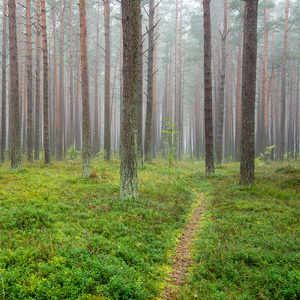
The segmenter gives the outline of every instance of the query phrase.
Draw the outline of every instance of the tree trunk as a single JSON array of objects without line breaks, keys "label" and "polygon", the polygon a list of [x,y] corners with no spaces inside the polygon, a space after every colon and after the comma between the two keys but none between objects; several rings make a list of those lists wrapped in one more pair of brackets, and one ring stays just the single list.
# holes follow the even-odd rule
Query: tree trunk
[{"label": "tree trunk", "polygon": [[295,127],[296,125],[295,132],[295,141],[296,145],[295,150],[295,158],[297,161],[299,154],[299,144],[300,140],[299,133],[299,93],[300,75],[300,32],[299,34],[299,38],[298,55],[298,60],[297,75],[297,79],[296,98],[296,116]]},{"label": "tree trunk", "polygon": [[80,17],[80,38],[81,60],[81,70],[82,92],[82,109],[83,113],[82,132],[82,143],[83,141],[82,150],[82,154],[83,166],[82,173],[83,177],[89,177],[91,173],[91,161],[90,138],[90,128],[89,105],[89,89],[88,76],[87,53],[87,38],[86,19],[86,15],[85,0],[81,0],[79,3]]},{"label": "tree trunk", "polygon": [[74,147],[74,104],[73,85],[73,28],[72,24],[73,16],[73,5],[72,0],[70,0],[70,38],[69,57],[70,61],[69,62],[69,67],[70,83],[69,81],[70,89],[70,122],[69,120],[70,128],[70,137],[69,142],[70,140],[70,145]]},{"label": "tree trunk", "polygon": [[[262,93],[263,111],[263,122],[262,127],[263,131],[262,148],[262,153],[264,153],[268,150],[266,149],[269,145],[269,98],[268,77],[268,30],[267,26],[268,20],[268,14],[266,9],[264,9],[264,53],[263,58],[264,56],[263,63],[263,84],[262,89],[263,89]],[[264,158],[265,162],[269,159],[267,154]],[[264,0],[264,4],[266,5],[266,0]]]},{"label": "tree trunk", "polygon": [[138,166],[142,166],[143,164],[143,49],[142,28],[142,15],[140,15],[140,19],[139,40],[139,49],[138,82],[138,90],[137,111],[137,162]]},{"label": "tree trunk", "polygon": [[224,3],[224,14],[223,33],[221,34],[222,46],[222,57],[220,75],[219,97],[218,100],[218,124],[217,129],[216,152],[216,163],[217,165],[221,165],[222,161],[223,143],[223,139],[224,117],[224,98],[225,82],[226,60],[226,47],[227,25],[227,0],[225,0]]},{"label": "tree trunk", "polygon": [[99,120],[98,116],[99,110],[98,87],[98,85],[99,79],[98,81],[99,73],[99,35],[100,29],[99,31],[100,21],[100,1],[98,2],[97,17],[97,25],[96,33],[97,31],[96,42],[96,51],[95,72],[95,81],[94,102],[94,121],[93,142],[93,155],[95,156],[100,151],[99,134]]},{"label": "tree trunk", "polygon": [[205,164],[206,176],[214,172],[214,163],[213,140],[213,130],[212,107],[212,85],[211,62],[211,31],[210,8],[210,0],[203,0],[203,6],[204,16],[203,14],[204,22],[204,78],[205,100]]},{"label": "tree trunk", "polygon": [[[157,57],[158,46],[157,39],[155,42],[154,48],[155,46],[154,53],[154,65],[153,86],[153,105],[152,126],[152,157],[155,158],[155,156],[157,149],[157,120],[158,114],[157,109],[158,105],[157,96]],[[158,36],[158,26],[156,25],[155,28],[154,36],[155,40]],[[157,8],[156,15],[156,23],[157,25],[158,23],[158,10]]]},{"label": "tree trunk", "polygon": [[145,161],[151,162],[152,158],[151,152],[152,142],[152,136],[151,132],[152,126],[152,122],[153,100],[153,67],[154,45],[154,12],[155,14],[154,7],[154,0],[149,0],[149,26],[148,31],[149,29],[148,36],[149,40],[148,41],[148,61],[147,84],[147,105],[146,112],[145,135],[145,142],[144,147]]},{"label": "tree trunk", "polygon": [[4,163],[5,161],[6,138],[6,119],[7,115],[6,110],[6,42],[7,36],[6,32],[7,22],[7,4],[6,0],[3,0],[3,26],[2,47],[2,119],[1,140],[1,163]]},{"label": "tree trunk", "polygon": [[44,140],[44,148],[45,164],[50,164],[50,158],[49,137],[49,112],[48,105],[49,101],[48,90],[48,58],[47,37],[46,16],[45,0],[41,0],[42,20],[43,45],[43,79],[44,83],[43,86],[44,106],[43,110],[44,120],[44,126],[43,124],[44,130],[43,136]]},{"label": "tree trunk", "polygon": [[242,38],[243,40],[242,31],[242,18],[240,18],[239,21],[239,40],[238,53],[237,74],[237,82],[236,103],[236,126],[235,147],[235,160],[240,163],[241,157],[241,139],[242,117],[242,85],[241,81],[242,77],[241,78],[242,68]]},{"label": "tree trunk", "polygon": [[59,91],[58,93],[59,97],[58,108],[59,112],[58,116],[59,120],[58,143],[58,159],[59,161],[63,160],[64,154],[63,140],[64,136],[64,82],[64,17],[63,0],[60,0],[60,51],[59,49],[60,55],[59,76]]},{"label": "tree trunk", "polygon": [[111,127],[110,114],[111,106],[110,93],[111,95],[110,86],[111,82],[110,78],[111,58],[110,32],[110,0],[104,0],[104,15],[105,37],[105,98],[104,121],[104,141],[105,159],[110,162],[111,152]]},{"label": "tree trunk", "polygon": [[9,12],[9,35],[10,57],[10,68],[11,92],[10,96],[11,104],[11,132],[10,130],[11,138],[11,169],[21,169],[21,143],[20,126],[19,103],[19,89],[18,66],[17,29],[16,22],[16,0],[9,0],[8,4]]},{"label": "tree trunk", "polygon": [[123,46],[123,82],[124,86],[123,95],[123,111],[121,139],[121,154],[120,177],[120,198],[138,198],[137,160],[136,144],[137,128],[137,116],[138,80],[139,52],[140,13],[140,0],[122,0]]},{"label": "tree trunk", "polygon": [[32,96],[33,98],[32,87],[32,56],[31,21],[31,0],[26,0],[26,24],[27,46],[27,161],[29,162],[33,162],[33,101]]},{"label": "tree trunk", "polygon": [[256,82],[257,47],[257,20],[258,0],[249,0],[245,2],[244,36],[243,51],[243,60],[242,83],[242,133],[241,148],[241,163],[240,167],[241,183],[245,185],[254,184],[254,169],[255,147],[255,104]]},{"label": "tree trunk", "polygon": [[280,135],[281,139],[280,144],[280,160],[282,163],[284,159],[285,137],[285,124],[286,104],[286,66],[287,46],[287,40],[288,22],[289,2],[289,0],[286,0],[285,15],[284,39],[283,59],[282,66],[282,74],[281,79],[282,77],[281,88],[281,131]]},{"label": "tree trunk", "polygon": [[35,143],[34,158],[35,160],[39,160],[40,143],[40,113],[41,101],[40,96],[41,98],[40,89],[40,72],[41,64],[40,66],[41,54],[41,50],[40,52],[41,44],[41,38],[40,40],[41,33],[40,14],[41,16],[40,7],[40,1],[37,1],[37,19],[36,46],[36,93],[35,114]]}]

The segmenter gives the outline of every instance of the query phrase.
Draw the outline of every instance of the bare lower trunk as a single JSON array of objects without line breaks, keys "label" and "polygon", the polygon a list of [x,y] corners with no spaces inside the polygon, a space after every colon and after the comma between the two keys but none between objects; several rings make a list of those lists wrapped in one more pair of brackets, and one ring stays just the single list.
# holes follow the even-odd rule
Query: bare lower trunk
[{"label": "bare lower trunk", "polygon": [[82,109],[83,113],[82,130],[82,143],[83,141],[82,150],[82,154],[83,164],[82,173],[83,177],[89,177],[91,173],[91,161],[90,138],[90,129],[89,106],[89,91],[88,76],[87,53],[87,42],[86,15],[85,0],[81,0],[79,3],[80,17],[80,39],[81,61],[81,70],[82,92]]},{"label": "bare lower trunk", "polygon": [[241,180],[241,184],[249,185],[254,183],[254,169],[255,147],[255,103],[256,81],[257,46],[257,20],[258,0],[249,0],[245,2],[244,38],[243,51],[243,62],[242,85],[242,129],[241,152],[241,163],[240,168]]},{"label": "bare lower trunk", "polygon": [[9,36],[10,58],[10,84],[11,118],[11,128],[10,132],[11,136],[11,169],[21,169],[21,141],[19,109],[19,88],[18,65],[18,51],[16,17],[16,4],[15,0],[9,0],[8,4],[9,12]]},{"label": "bare lower trunk", "polygon": [[210,0],[203,0],[204,20],[204,78],[205,100],[205,167],[207,175],[214,173],[214,168],[213,145],[213,130],[212,107],[212,86],[211,63],[211,32],[210,9]]},{"label": "bare lower trunk", "polygon": [[138,93],[138,76],[139,54],[140,10],[140,0],[122,0],[123,46],[123,82],[124,86],[123,95],[123,113],[121,139],[121,154],[120,177],[120,198],[138,198],[138,190],[136,146],[137,128],[137,118],[136,113]]},{"label": "bare lower trunk", "polygon": [[45,161],[44,159],[45,164],[50,164],[50,159],[49,136],[49,112],[48,105],[49,101],[48,90],[48,57],[47,38],[46,15],[45,0],[41,0],[42,20],[43,45],[43,79],[44,83],[43,86],[44,106],[43,110],[44,120],[44,126],[43,124],[44,130],[43,136],[44,142],[44,153]]},{"label": "bare lower trunk", "polygon": [[110,87],[111,83],[110,76],[110,67],[111,69],[110,60],[111,56],[110,35],[110,0],[104,0],[104,15],[105,37],[105,98],[104,121],[104,141],[105,159],[110,161],[111,153],[111,124],[110,117],[111,103],[111,99],[110,93],[111,95]]},{"label": "bare lower trunk", "polygon": [[149,0],[149,27],[148,56],[148,61],[147,84],[147,106],[146,113],[145,136],[145,143],[144,147],[145,161],[151,162],[152,158],[151,152],[152,142],[152,133],[151,135],[152,127],[152,123],[153,101],[153,67],[154,45],[154,0]]},{"label": "bare lower trunk", "polygon": [[6,138],[6,119],[7,115],[6,110],[6,42],[7,36],[6,32],[7,16],[7,4],[6,0],[3,0],[3,26],[2,47],[2,119],[1,140],[1,163],[4,163],[5,161]]}]

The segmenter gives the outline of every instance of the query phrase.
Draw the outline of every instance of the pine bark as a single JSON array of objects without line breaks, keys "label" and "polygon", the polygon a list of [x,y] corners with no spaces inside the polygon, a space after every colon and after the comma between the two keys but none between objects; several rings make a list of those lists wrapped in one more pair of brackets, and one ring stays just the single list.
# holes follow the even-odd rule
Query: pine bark
[{"label": "pine bark", "polygon": [[41,32],[41,28],[40,19],[41,15],[40,8],[40,1],[37,1],[37,9],[36,13],[37,15],[36,36],[36,91],[35,112],[35,137],[34,158],[35,160],[39,160],[40,142],[40,113],[41,101],[40,96],[41,98],[40,84],[41,76],[40,72],[41,64],[40,65],[41,59],[41,38],[40,40]]},{"label": "pine bark", "polygon": [[222,56],[220,74],[219,96],[218,99],[218,123],[217,127],[216,148],[216,163],[217,165],[221,165],[222,161],[223,143],[223,139],[224,117],[224,100],[225,82],[226,60],[226,48],[227,26],[227,0],[225,0],[224,3],[224,14],[223,33],[221,34]]},{"label": "pine bark", "polygon": [[70,92],[69,90],[70,96],[70,122],[69,120],[70,128],[70,137],[69,141],[71,146],[74,146],[74,102],[73,83],[73,25],[72,27],[73,19],[73,2],[74,1],[70,0],[70,40],[69,55],[70,59],[69,63],[70,85]]},{"label": "pine bark", "polygon": [[16,13],[16,0],[8,0],[9,16],[9,36],[10,58],[10,78],[11,82],[10,86],[11,92],[10,91],[11,111],[11,128],[10,132],[11,136],[11,169],[21,169],[21,138],[20,125],[19,102],[19,88],[18,65],[18,51],[17,36]]},{"label": "pine bark", "polygon": [[148,37],[148,60],[147,83],[147,105],[146,112],[145,135],[145,140],[144,149],[145,161],[150,162],[152,161],[152,154],[151,150],[152,144],[152,123],[153,101],[153,69],[154,47],[154,0],[149,0],[149,25],[148,32],[149,30]]},{"label": "pine bark", "polygon": [[87,53],[87,40],[86,17],[86,13],[85,0],[81,0],[79,3],[80,19],[80,39],[81,61],[81,70],[82,92],[82,107],[83,115],[82,113],[83,118],[82,125],[82,154],[83,166],[82,173],[83,177],[89,177],[91,173],[91,161],[90,128],[89,105],[89,89],[88,76]]},{"label": "pine bark", "polygon": [[6,72],[7,68],[6,67],[6,45],[7,35],[6,31],[7,23],[7,4],[6,0],[3,0],[3,26],[2,47],[2,118],[1,123],[2,121],[1,136],[1,163],[4,163],[5,161],[6,138],[6,119],[7,115],[6,110],[6,91],[7,87],[6,82],[6,76],[7,78]]},{"label": "pine bark", "polygon": [[242,18],[240,18],[239,23],[240,28],[239,33],[239,40],[238,53],[237,74],[237,82],[236,103],[236,127],[235,148],[235,160],[239,162],[240,162],[241,158],[241,139],[242,117],[242,85],[241,81],[242,77],[242,41],[243,37],[242,26]]},{"label": "pine bark", "polygon": [[110,119],[111,103],[111,90],[110,92],[111,86],[110,74],[111,62],[111,56],[110,33],[110,0],[104,0],[104,15],[105,37],[105,98],[104,121],[104,141],[105,159],[110,162],[111,154],[111,123]]},{"label": "pine bark", "polygon": [[214,172],[214,167],[213,134],[213,129],[212,106],[212,82],[211,59],[211,31],[210,8],[210,0],[203,0],[203,7],[204,15],[203,14],[204,21],[204,78],[205,100],[205,164],[206,176]]},{"label": "pine bark", "polygon": [[280,138],[280,160],[282,163],[284,159],[285,141],[285,126],[286,104],[286,67],[287,45],[287,39],[288,23],[289,1],[290,0],[286,0],[285,15],[284,39],[283,60],[282,64],[281,87],[281,126],[280,131],[281,129]]},{"label": "pine bark", "polygon": [[243,51],[243,60],[242,83],[242,125],[241,156],[241,163],[240,168],[241,184],[246,185],[254,184],[254,169],[255,147],[255,103],[256,81],[257,48],[257,22],[258,0],[249,0],[245,2],[244,36]]},{"label": "pine bark", "polygon": [[43,111],[44,121],[43,126],[44,154],[44,163],[46,164],[50,164],[50,156],[49,133],[49,98],[48,91],[49,93],[48,70],[48,55],[47,36],[46,15],[45,0],[41,0],[42,22],[43,45],[43,101],[43,106],[44,104]]},{"label": "pine bark", "polygon": [[140,10],[140,0],[122,0],[123,46],[123,82],[124,86],[123,95],[123,117],[121,137],[121,154],[120,177],[120,198],[138,198],[137,160],[136,146],[137,128],[137,109],[138,87],[138,76],[139,54]]},{"label": "pine bark", "polygon": [[143,49],[142,28],[142,15],[140,15],[140,19],[139,40],[139,52],[138,73],[138,90],[137,111],[137,162],[138,166],[142,166],[143,164]]},{"label": "pine bark", "polygon": [[59,76],[59,92],[58,90],[59,97],[58,108],[59,112],[58,115],[59,121],[58,142],[58,159],[59,161],[63,160],[64,156],[64,145],[63,141],[64,135],[64,101],[64,17],[63,0],[60,0],[60,37],[59,35],[60,43],[60,47],[59,51],[60,55]]},{"label": "pine bark", "polygon": [[26,23],[27,45],[27,161],[29,162],[33,162],[33,104],[32,81],[32,49],[31,26],[31,0],[26,0]]},{"label": "pine bark", "polygon": [[99,134],[99,117],[98,119],[99,107],[98,91],[99,77],[99,37],[100,9],[100,2],[98,3],[97,16],[97,25],[96,32],[97,30],[96,43],[96,50],[95,71],[95,81],[94,102],[94,122],[93,141],[93,155],[95,156],[100,151]]}]

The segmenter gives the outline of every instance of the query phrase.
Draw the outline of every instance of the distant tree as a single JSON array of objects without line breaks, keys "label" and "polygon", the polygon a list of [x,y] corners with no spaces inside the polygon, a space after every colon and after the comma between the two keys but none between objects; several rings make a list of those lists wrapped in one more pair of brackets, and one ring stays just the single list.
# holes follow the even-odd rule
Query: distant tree
[{"label": "distant tree", "polygon": [[140,22],[139,43],[139,50],[138,83],[138,90],[137,111],[137,160],[138,166],[142,166],[143,164],[143,55],[143,48],[142,27],[142,14],[140,17]]},{"label": "distant tree", "polygon": [[151,146],[152,138],[152,123],[153,101],[153,78],[154,46],[154,16],[155,12],[154,5],[154,0],[149,0],[149,13],[148,44],[148,60],[147,83],[147,100],[146,115],[145,132],[144,153],[145,157],[145,161],[151,162],[152,158]]},{"label": "distant tree", "polygon": [[41,50],[40,52],[41,44],[41,28],[40,19],[41,15],[40,8],[40,1],[38,0],[37,3],[37,8],[36,15],[37,13],[36,35],[36,92],[35,113],[35,141],[34,158],[35,160],[39,160],[40,135],[40,109],[41,105],[40,98],[41,97],[40,92],[40,70]]},{"label": "distant tree", "polygon": [[241,163],[240,168],[241,180],[241,184],[248,185],[254,183],[254,169],[255,147],[255,104],[256,82],[257,47],[257,20],[258,0],[247,0],[245,4],[244,31],[243,54],[242,88],[242,121],[241,144]]},{"label": "distant tree", "polygon": [[110,33],[110,0],[103,0],[104,4],[104,15],[105,37],[105,97],[104,120],[104,141],[105,159],[110,161],[111,153],[111,98],[111,90],[110,92],[111,86],[110,72],[111,64],[111,43],[110,38],[111,40]]},{"label": "distant tree", "polygon": [[48,75],[48,54],[47,37],[46,14],[45,0],[41,0],[42,22],[43,47],[43,98],[44,96],[43,105],[43,111],[44,121],[43,125],[44,155],[44,163],[46,164],[50,164],[50,156],[49,133],[49,97],[48,92],[49,88]]},{"label": "distant tree", "polygon": [[120,198],[138,198],[137,162],[137,152],[136,148],[137,130],[137,109],[138,87],[139,48],[140,16],[140,0],[122,0],[122,16],[123,38],[123,112],[121,136],[121,154],[120,177]]},{"label": "distant tree", "polygon": [[91,161],[90,128],[89,105],[89,89],[88,76],[87,53],[87,40],[86,17],[86,13],[85,0],[81,0],[79,3],[80,17],[80,38],[81,60],[81,70],[82,92],[82,110],[83,114],[82,131],[82,140],[83,138],[82,152],[83,166],[82,173],[83,177],[89,177],[91,173]]},{"label": "distant tree", "polygon": [[204,15],[203,13],[204,25],[204,78],[205,100],[205,158],[206,174],[208,175],[214,172],[214,163],[213,140],[213,129],[212,106],[212,86],[211,63],[211,32],[210,9],[210,0],[203,0],[203,7]]},{"label": "distant tree", "polygon": [[285,15],[284,37],[283,52],[282,71],[281,80],[281,115],[280,142],[280,160],[282,163],[284,159],[285,141],[285,125],[286,103],[286,66],[287,48],[287,44],[288,24],[289,2],[289,0],[286,0]]},{"label": "distant tree", "polygon": [[223,139],[224,117],[224,95],[225,85],[226,63],[226,49],[227,27],[227,0],[224,1],[223,24],[223,32],[219,34],[221,34],[221,40],[222,54],[220,74],[219,94],[218,97],[218,119],[217,126],[216,147],[216,164],[221,165],[222,160],[223,146]]},{"label": "distant tree", "polygon": [[17,37],[16,14],[16,0],[9,0],[8,4],[9,12],[9,33],[10,55],[10,73],[11,89],[10,93],[11,105],[11,123],[10,121],[11,128],[10,132],[11,136],[11,169],[21,169],[21,139],[20,126],[19,103],[19,88],[18,65],[18,50]]},{"label": "distant tree", "polygon": [[27,46],[27,100],[27,161],[29,162],[33,162],[33,104],[32,81],[32,49],[31,26],[31,2],[30,0],[26,0],[26,24]]},{"label": "distant tree", "polygon": [[3,26],[2,47],[2,119],[1,140],[1,163],[4,163],[5,161],[6,138],[6,42],[7,36],[6,38],[7,16],[7,4],[6,0],[3,0]]}]

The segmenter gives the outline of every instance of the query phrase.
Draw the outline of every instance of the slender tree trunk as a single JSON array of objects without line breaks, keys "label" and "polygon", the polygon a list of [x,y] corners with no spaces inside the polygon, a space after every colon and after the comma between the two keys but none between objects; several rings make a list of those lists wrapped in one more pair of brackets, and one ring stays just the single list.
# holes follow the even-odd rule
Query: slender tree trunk
[{"label": "slender tree trunk", "polygon": [[54,81],[55,87],[54,85],[55,97],[55,129],[56,127],[55,133],[56,153],[56,160],[59,160],[59,125],[60,127],[59,118],[59,103],[58,82],[58,78],[57,57],[56,36],[56,31],[55,4],[54,0],[52,2],[53,7],[52,11],[53,17],[52,16],[53,24],[53,38],[54,64]]},{"label": "slender tree trunk", "polygon": [[138,89],[137,110],[137,162],[138,166],[142,166],[143,164],[143,48],[142,27],[142,16],[140,13],[140,19],[139,40],[139,52],[138,73]]},{"label": "slender tree trunk", "polygon": [[33,162],[33,101],[32,96],[33,98],[32,87],[32,49],[31,26],[31,2],[30,0],[26,0],[26,24],[27,46],[27,161],[29,162]]},{"label": "slender tree trunk", "polygon": [[210,8],[210,0],[203,0],[203,6],[204,16],[203,14],[204,22],[204,78],[205,100],[205,162],[206,176],[214,172],[214,167],[213,134],[213,130],[212,107],[212,91],[211,56],[211,31]]},{"label": "slender tree trunk", "polygon": [[99,35],[100,29],[99,31],[100,21],[100,1],[98,2],[97,17],[97,27],[96,32],[97,30],[96,45],[96,51],[95,72],[95,81],[94,102],[94,121],[93,142],[93,155],[95,156],[100,151],[99,134],[99,120],[98,116],[99,110],[98,87],[99,69]]},{"label": "slender tree trunk", "polygon": [[235,160],[239,162],[240,162],[241,158],[241,139],[242,117],[242,85],[241,81],[242,77],[242,38],[243,40],[242,31],[242,18],[240,18],[239,21],[239,40],[238,53],[237,74],[237,85],[236,106],[236,127],[235,156]]},{"label": "slender tree trunk", "polygon": [[154,0],[149,0],[149,26],[148,31],[149,29],[148,38],[149,38],[148,45],[148,61],[147,84],[147,105],[146,112],[145,135],[145,140],[144,149],[145,161],[151,162],[152,158],[151,145],[152,147],[152,136],[151,132],[152,126],[153,99],[153,68],[154,46],[154,12],[155,14],[154,7]]},{"label": "slender tree trunk", "polygon": [[6,32],[7,22],[7,4],[6,0],[3,0],[3,26],[2,47],[2,118],[1,139],[1,163],[4,163],[5,161],[6,138],[6,119],[7,115],[6,110],[6,44],[7,36]]},{"label": "slender tree trunk", "polygon": [[9,16],[9,35],[10,57],[10,78],[11,82],[10,86],[11,92],[10,91],[11,111],[11,132],[10,130],[11,138],[11,169],[21,169],[21,143],[20,126],[19,103],[19,88],[18,65],[18,48],[17,37],[16,14],[16,0],[8,0]]},{"label": "slender tree trunk", "polygon": [[[274,102],[275,76],[275,68],[274,49],[274,30],[272,33],[272,68],[270,84],[271,96],[271,122],[270,126],[271,130],[271,145],[272,147],[275,143],[275,125],[274,127],[275,119],[275,111],[274,106],[275,108]],[[275,150],[273,147],[271,150],[271,160],[274,160],[275,156]]]},{"label": "slender tree trunk", "polygon": [[[154,62],[154,66],[153,85],[153,105],[152,126],[152,157],[155,158],[157,143],[157,115],[158,117],[157,110],[158,103],[157,98],[157,57],[158,45],[157,40],[153,43],[155,43],[154,47],[154,59],[153,57]],[[158,27],[156,24],[154,33],[154,39],[156,39],[158,35]],[[157,25],[158,23],[158,10],[157,8],[156,15],[156,23]]]},{"label": "slender tree trunk", "polygon": [[58,142],[58,159],[59,161],[63,160],[64,154],[63,140],[64,136],[64,82],[64,17],[63,0],[60,0],[60,52],[59,50],[60,54],[59,77],[59,89],[58,94],[59,98],[58,107],[59,112],[58,115],[59,121]]},{"label": "slender tree trunk", "polygon": [[299,94],[300,76],[300,32],[299,34],[299,38],[298,55],[298,61],[297,74],[297,78],[296,97],[296,110],[295,133],[295,141],[296,145],[295,150],[295,158],[297,161],[299,154],[299,144],[300,140],[299,133]]},{"label": "slender tree trunk", "polygon": [[241,180],[241,184],[248,185],[254,183],[254,169],[255,147],[255,103],[256,81],[257,48],[257,22],[258,0],[249,0],[245,2],[244,36],[243,53],[242,91],[242,125],[241,156],[241,163],[240,168]]},{"label": "slender tree trunk", "polygon": [[[262,128],[263,130],[262,149],[263,153],[265,153],[267,149],[266,149],[269,145],[269,100],[268,73],[268,30],[267,26],[268,20],[268,14],[266,9],[264,9],[264,47],[263,74],[263,82],[262,80],[263,85],[262,89],[263,115],[263,124]],[[268,158],[268,157],[267,154],[264,158],[265,162]],[[264,0],[264,4],[266,5],[266,0]]]},{"label": "slender tree trunk", "polygon": [[217,138],[216,143],[216,163],[221,166],[222,161],[223,143],[223,139],[224,117],[224,98],[225,82],[226,60],[226,48],[227,26],[227,0],[225,0],[224,3],[224,15],[223,32],[221,36],[222,44],[222,57],[220,75],[220,84],[219,89],[218,108],[219,110],[218,115]]},{"label": "slender tree trunk", "polygon": [[110,95],[111,93],[110,88],[111,82],[110,78],[111,58],[110,32],[110,0],[104,0],[104,15],[105,37],[105,99],[104,122],[104,141],[105,159],[110,161],[111,153],[111,123],[110,118],[111,104]]},{"label": "slender tree trunk", "polygon": [[73,2],[74,1],[70,0],[70,38],[69,57],[69,62],[70,86],[70,124],[70,145],[74,146],[74,104],[73,85],[73,28],[72,24],[73,20]]},{"label": "slender tree trunk", "polygon": [[90,129],[89,106],[89,89],[88,76],[87,53],[87,38],[86,19],[86,15],[85,0],[81,0],[79,3],[80,17],[80,38],[81,60],[81,70],[82,92],[82,109],[83,113],[82,132],[83,145],[82,152],[83,166],[82,173],[83,177],[89,177],[91,173],[91,161],[90,138]]},{"label": "slender tree trunk", "polygon": [[40,40],[41,33],[41,29],[40,18],[41,14],[40,9],[40,1],[38,0],[37,3],[37,17],[36,48],[36,93],[35,114],[35,143],[34,158],[35,160],[39,160],[40,143],[40,113],[41,101],[40,84],[40,80],[41,76],[40,72],[41,64],[40,66],[41,56],[41,38]]},{"label": "slender tree trunk", "polygon": [[120,198],[138,198],[137,160],[136,144],[137,130],[137,115],[138,81],[139,49],[140,15],[140,0],[122,0],[123,46],[123,82],[124,86],[123,95],[123,111],[121,139],[121,154],[120,177]]},{"label": "slender tree trunk", "polygon": [[50,160],[49,129],[49,110],[48,105],[49,101],[48,90],[48,83],[49,85],[48,78],[48,57],[47,34],[46,19],[46,15],[45,0],[41,0],[42,22],[43,44],[43,80],[44,82],[43,86],[44,106],[43,110],[44,122],[43,128],[44,127],[43,137],[44,141],[44,148],[45,164],[50,164]]},{"label": "slender tree trunk", "polygon": [[282,77],[281,88],[281,131],[280,138],[281,136],[280,147],[280,160],[282,163],[284,159],[285,137],[285,124],[286,104],[286,66],[287,46],[287,40],[288,22],[289,2],[289,0],[286,0],[285,15],[284,39],[283,59],[282,66],[282,74],[281,79]]}]

